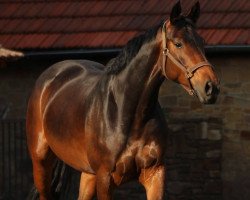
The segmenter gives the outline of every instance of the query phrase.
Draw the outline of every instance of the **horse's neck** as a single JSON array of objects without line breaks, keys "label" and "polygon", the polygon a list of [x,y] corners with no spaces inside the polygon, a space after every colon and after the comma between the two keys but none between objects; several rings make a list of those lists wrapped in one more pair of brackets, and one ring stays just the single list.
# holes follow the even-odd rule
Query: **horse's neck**
[{"label": "horse's neck", "polygon": [[133,123],[135,117],[138,121],[138,116],[142,120],[150,113],[152,113],[158,101],[157,99],[160,86],[163,81],[159,68],[157,65],[159,57],[160,52],[159,43],[156,41],[152,41],[147,44],[143,45],[141,49],[135,57],[127,67],[114,78],[113,83],[116,91],[117,99],[117,106],[120,108],[121,112],[122,121],[126,120],[130,123]]}]

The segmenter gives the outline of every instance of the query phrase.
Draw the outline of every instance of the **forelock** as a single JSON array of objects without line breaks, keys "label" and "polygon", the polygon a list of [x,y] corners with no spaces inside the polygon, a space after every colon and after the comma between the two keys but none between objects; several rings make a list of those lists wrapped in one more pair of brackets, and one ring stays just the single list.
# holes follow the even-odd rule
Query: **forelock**
[{"label": "forelock", "polygon": [[182,15],[179,15],[181,16],[174,20],[174,21],[172,25],[176,27],[177,28],[181,28],[186,26],[190,26],[194,28],[195,28],[195,25],[192,20]]},{"label": "forelock", "polygon": [[171,38],[176,37],[176,34],[181,33],[183,33],[183,35],[182,37],[188,36],[187,37],[190,35],[194,35],[192,34],[195,28],[195,27],[191,20],[187,18],[184,16],[180,16],[179,18],[175,20],[173,24],[171,24],[171,31],[168,32],[168,38]]}]

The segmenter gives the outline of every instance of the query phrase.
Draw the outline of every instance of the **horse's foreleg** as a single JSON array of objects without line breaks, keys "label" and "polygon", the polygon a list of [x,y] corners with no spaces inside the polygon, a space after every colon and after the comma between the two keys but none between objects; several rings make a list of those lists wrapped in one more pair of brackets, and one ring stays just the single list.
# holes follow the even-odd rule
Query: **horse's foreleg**
[{"label": "horse's foreleg", "polygon": [[51,193],[51,185],[53,170],[53,165],[55,160],[55,156],[54,154],[49,147],[45,139],[46,138],[40,137],[37,143],[37,145],[33,146],[30,149],[31,156],[33,165],[33,172],[34,182],[37,189],[39,193],[39,196],[40,200],[48,200],[53,199]]},{"label": "horse's foreleg", "polygon": [[111,200],[112,198],[114,184],[113,179],[110,172],[109,172],[105,170],[99,170],[97,174],[97,193],[98,200]]},{"label": "horse's foreleg", "polygon": [[78,200],[89,200],[93,199],[94,196],[96,191],[96,175],[90,174],[89,174],[82,172],[81,177],[80,183],[79,194]]},{"label": "horse's foreleg", "polygon": [[164,192],[165,174],[165,167],[162,165],[160,165],[160,166],[148,168],[149,169],[142,169],[139,179],[140,183],[144,186],[145,190],[146,190],[147,200],[163,200],[164,198]]}]

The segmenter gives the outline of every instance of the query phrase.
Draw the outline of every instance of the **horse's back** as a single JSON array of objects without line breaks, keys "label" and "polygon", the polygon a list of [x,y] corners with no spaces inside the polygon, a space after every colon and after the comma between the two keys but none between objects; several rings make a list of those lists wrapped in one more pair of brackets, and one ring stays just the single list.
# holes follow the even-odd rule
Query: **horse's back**
[{"label": "horse's back", "polygon": [[[43,72],[37,80],[31,96],[30,101],[39,99],[42,104],[41,106],[41,110],[44,111],[44,108],[47,104],[50,99],[69,83],[77,79],[82,79],[82,85],[87,85],[92,86],[98,81],[100,77],[104,72],[104,66],[98,63],[92,61],[86,60],[67,60],[56,63]],[[91,87],[85,87],[90,91]]]},{"label": "horse's back", "polygon": [[60,84],[63,84],[71,80],[80,77],[78,76],[86,77],[86,79],[90,78],[92,76],[96,76],[102,74],[104,71],[104,66],[99,63],[87,60],[65,60],[67,61],[62,61],[55,64],[50,67],[42,73],[36,82],[35,90],[36,89],[41,89],[45,86],[53,82],[60,82],[58,86],[56,87],[60,87]]}]

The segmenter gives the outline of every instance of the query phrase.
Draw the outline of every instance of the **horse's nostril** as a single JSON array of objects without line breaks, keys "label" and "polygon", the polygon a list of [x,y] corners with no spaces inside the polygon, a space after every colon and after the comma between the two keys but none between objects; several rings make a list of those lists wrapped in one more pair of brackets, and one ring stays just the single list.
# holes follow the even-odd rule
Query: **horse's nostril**
[{"label": "horse's nostril", "polygon": [[213,85],[211,81],[208,81],[205,86],[205,92],[207,95],[211,95],[213,90]]}]

